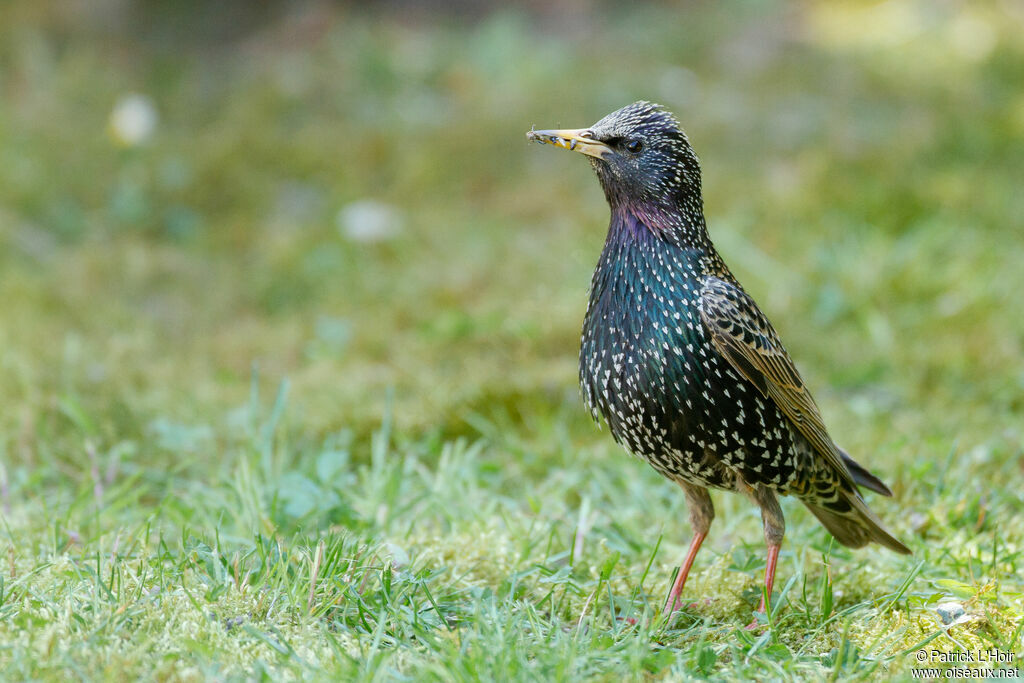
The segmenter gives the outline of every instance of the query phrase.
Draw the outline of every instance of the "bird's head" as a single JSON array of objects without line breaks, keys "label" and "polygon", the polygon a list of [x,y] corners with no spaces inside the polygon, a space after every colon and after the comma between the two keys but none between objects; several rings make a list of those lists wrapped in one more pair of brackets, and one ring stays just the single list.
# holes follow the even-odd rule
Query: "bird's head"
[{"label": "bird's head", "polygon": [[661,106],[640,100],[609,114],[588,128],[553,130],[532,130],[527,133],[527,139],[583,153],[589,157],[612,207],[622,204],[674,204],[678,206],[700,206],[700,170],[698,160],[676,118]]}]

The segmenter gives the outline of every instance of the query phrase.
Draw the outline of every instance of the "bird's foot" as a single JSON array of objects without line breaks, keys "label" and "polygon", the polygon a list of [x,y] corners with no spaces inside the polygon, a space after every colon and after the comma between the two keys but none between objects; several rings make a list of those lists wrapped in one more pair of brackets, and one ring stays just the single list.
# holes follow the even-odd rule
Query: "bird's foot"
[{"label": "bird's foot", "polygon": [[[684,606],[680,599],[676,598],[675,600],[666,605],[663,611],[663,616],[670,617],[682,609]],[[713,601],[709,598],[705,598],[702,600],[688,603],[684,607],[691,610],[696,610],[702,607],[710,606]],[[670,604],[672,604],[671,610],[670,608]]]},{"label": "bird's foot", "polygon": [[763,597],[755,613],[754,619],[744,628],[748,631],[760,630],[769,626],[770,625],[766,610],[766,605]]}]

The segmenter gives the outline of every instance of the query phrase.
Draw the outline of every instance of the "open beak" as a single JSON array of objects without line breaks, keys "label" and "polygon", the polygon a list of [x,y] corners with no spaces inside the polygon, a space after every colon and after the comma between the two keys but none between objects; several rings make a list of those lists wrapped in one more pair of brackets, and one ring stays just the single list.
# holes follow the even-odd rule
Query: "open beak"
[{"label": "open beak", "polygon": [[593,138],[592,133],[587,129],[561,129],[559,130],[530,130],[526,135],[528,140],[536,141],[542,144],[549,144],[569,150],[579,152],[600,159],[612,151],[609,146]]}]

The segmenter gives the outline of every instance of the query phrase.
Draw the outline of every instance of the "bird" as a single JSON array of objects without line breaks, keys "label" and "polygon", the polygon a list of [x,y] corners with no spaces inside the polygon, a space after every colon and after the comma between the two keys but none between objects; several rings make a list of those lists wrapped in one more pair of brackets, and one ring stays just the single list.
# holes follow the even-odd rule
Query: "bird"
[{"label": "bird", "polygon": [[767,553],[763,591],[757,613],[768,609],[786,523],[777,496],[792,495],[803,503],[840,544],[858,549],[873,541],[902,555],[911,553],[868,508],[860,488],[891,497],[893,491],[831,439],[815,401],[770,321],[728,268],[709,237],[704,215],[700,162],[678,120],[662,105],[640,100],[613,112],[585,129],[529,130],[527,139],[587,155],[610,207],[609,229],[591,281],[580,346],[579,380],[584,402],[598,424],[605,422],[617,443],[683,489],[694,537],[670,589],[663,613],[670,616],[677,608],[689,573],[716,513],[708,489],[742,493],[760,508]]}]

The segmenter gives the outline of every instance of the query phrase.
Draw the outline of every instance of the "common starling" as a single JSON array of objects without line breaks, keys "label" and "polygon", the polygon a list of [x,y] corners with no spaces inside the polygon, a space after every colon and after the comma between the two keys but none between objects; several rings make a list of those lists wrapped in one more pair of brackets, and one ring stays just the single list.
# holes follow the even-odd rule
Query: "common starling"
[{"label": "common starling", "polygon": [[674,612],[694,559],[715,515],[708,488],[742,492],[760,507],[768,552],[760,613],[771,593],[785,522],[776,494],[790,494],[800,499],[841,544],[856,548],[875,541],[894,551],[909,554],[910,550],[888,532],[866,505],[857,486],[891,497],[890,489],[833,442],[812,397],[771,324],[726,266],[708,236],[703,210],[699,161],[677,120],[661,106],[641,101],[609,114],[589,128],[574,130],[530,130],[528,139],[587,154],[611,209],[610,227],[592,280],[581,342],[579,376],[583,397],[595,420],[605,420],[617,442],[683,488],[694,536],[668,597],[664,612]]}]

